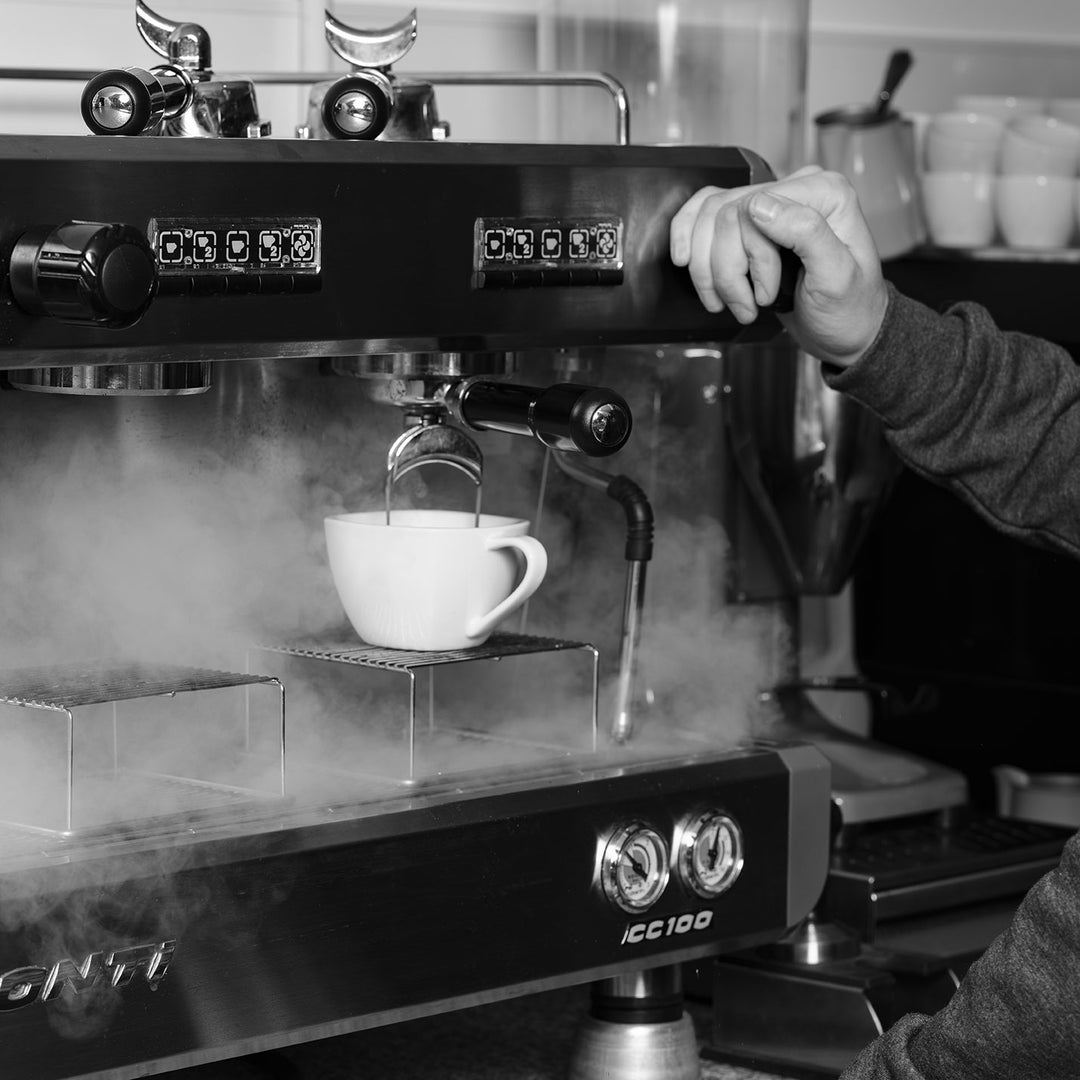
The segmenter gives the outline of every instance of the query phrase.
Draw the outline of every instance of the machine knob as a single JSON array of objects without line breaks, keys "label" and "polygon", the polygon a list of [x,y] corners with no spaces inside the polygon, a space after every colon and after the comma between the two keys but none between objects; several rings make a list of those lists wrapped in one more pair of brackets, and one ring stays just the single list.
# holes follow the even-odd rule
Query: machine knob
[{"label": "machine knob", "polygon": [[366,71],[352,74],[341,79],[331,85],[323,100],[322,113],[325,126],[331,137],[354,140],[375,140],[383,131],[389,122],[394,103],[393,87],[388,78],[378,71]]},{"label": "machine knob", "polygon": [[37,226],[26,231],[17,241],[12,252],[9,275],[13,297],[18,305],[30,314],[51,316],[65,321],[90,322],[112,328],[124,328],[136,322],[150,304],[156,289],[157,271],[154,254],[144,235],[132,226],[75,221],[58,226]]},{"label": "machine knob", "polygon": [[113,69],[98,74],[85,85],[81,99],[81,110],[84,121],[91,132],[100,135],[139,135],[152,128],[163,119],[171,119],[185,110],[192,103],[193,87],[190,77],[181,69],[166,65],[147,71],[139,68]]}]

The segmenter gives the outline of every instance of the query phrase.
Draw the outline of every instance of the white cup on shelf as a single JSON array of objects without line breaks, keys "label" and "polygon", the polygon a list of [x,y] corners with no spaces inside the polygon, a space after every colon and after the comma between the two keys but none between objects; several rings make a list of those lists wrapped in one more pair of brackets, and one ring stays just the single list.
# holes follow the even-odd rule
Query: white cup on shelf
[{"label": "white cup on shelf", "polygon": [[1046,104],[1044,99],[1032,96],[981,94],[966,94],[957,96],[954,100],[954,106],[957,111],[978,113],[996,117],[1004,122],[1017,115],[1037,115],[1044,112]]},{"label": "white cup on shelf", "polygon": [[1008,247],[1043,250],[1063,249],[1071,244],[1077,223],[1077,185],[1074,179],[1057,176],[1037,176],[1013,174],[1000,176],[996,179],[993,196],[997,223],[1005,243]]},{"label": "white cup on shelf", "polygon": [[985,173],[961,172],[927,172],[921,178],[922,204],[930,239],[937,247],[967,249],[991,246],[995,238],[996,222],[993,194],[997,178]]},{"label": "white cup on shelf", "polygon": [[1005,129],[1004,122],[993,116],[972,112],[947,112],[929,118],[923,139],[923,159],[927,172],[961,172],[993,174],[997,168],[1001,140]]},{"label": "white cup on shelf", "polygon": [[1080,163],[1080,127],[1049,116],[1018,116],[1009,121],[1001,138],[1000,159],[1001,174],[1074,177]]},{"label": "white cup on shelf", "polygon": [[1080,127],[1080,98],[1054,98],[1047,103],[1047,115],[1074,125]]}]

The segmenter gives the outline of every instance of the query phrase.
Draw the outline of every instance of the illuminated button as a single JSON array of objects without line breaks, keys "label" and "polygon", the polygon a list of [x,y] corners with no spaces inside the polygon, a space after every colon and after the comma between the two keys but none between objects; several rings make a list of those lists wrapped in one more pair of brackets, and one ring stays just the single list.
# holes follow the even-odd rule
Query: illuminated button
[{"label": "illuminated button", "polygon": [[484,231],[483,245],[484,258],[490,260],[500,260],[505,258],[507,253],[505,233],[498,229],[489,229]]},{"label": "illuminated button", "polygon": [[275,229],[260,230],[258,253],[260,262],[267,263],[277,263],[283,260],[283,230]]},{"label": "illuminated button", "polygon": [[246,231],[232,230],[226,234],[225,255],[227,261],[235,263],[245,263],[249,261],[250,255],[250,237]]},{"label": "illuminated button", "polygon": [[617,234],[613,228],[605,226],[597,227],[596,236],[596,250],[599,257],[607,259],[614,258],[617,252]]},{"label": "illuminated button", "polygon": [[177,264],[183,262],[183,235],[180,230],[163,232],[158,235],[158,256],[159,262],[167,264]]},{"label": "illuminated button", "polygon": [[196,263],[212,263],[216,261],[217,255],[217,238],[215,232],[199,230],[193,233],[192,241],[193,249],[193,258]]},{"label": "illuminated button", "polygon": [[557,259],[561,257],[562,253],[562,237],[560,231],[556,229],[544,229],[541,236],[541,256],[546,259]]},{"label": "illuminated button", "polygon": [[291,254],[294,261],[301,262],[307,262],[312,259],[314,252],[314,232],[309,229],[298,229],[293,231],[291,238]]},{"label": "illuminated button", "polygon": [[589,236],[587,230],[579,228],[570,229],[568,242],[569,248],[569,256],[573,259],[586,259],[589,255]]},{"label": "illuminated button", "polygon": [[534,250],[534,237],[531,230],[517,229],[513,235],[513,245],[512,249],[514,260],[532,260]]}]

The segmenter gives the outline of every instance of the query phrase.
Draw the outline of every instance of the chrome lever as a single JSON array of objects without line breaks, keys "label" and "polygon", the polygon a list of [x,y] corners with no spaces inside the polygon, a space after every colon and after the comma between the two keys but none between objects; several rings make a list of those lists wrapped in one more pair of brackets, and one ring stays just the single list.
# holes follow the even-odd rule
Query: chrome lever
[{"label": "chrome lever", "polygon": [[388,67],[402,58],[413,47],[417,34],[417,13],[415,7],[411,13],[393,25],[382,30],[363,30],[351,28],[334,17],[329,11],[325,12],[325,35],[330,48],[341,58],[358,68],[379,69]]},{"label": "chrome lever", "polygon": [[191,22],[178,23],[165,18],[154,11],[142,0],[136,0],[136,26],[140,35],[149,47],[172,64],[189,72],[209,72],[211,68],[211,45],[208,33],[202,26]]}]

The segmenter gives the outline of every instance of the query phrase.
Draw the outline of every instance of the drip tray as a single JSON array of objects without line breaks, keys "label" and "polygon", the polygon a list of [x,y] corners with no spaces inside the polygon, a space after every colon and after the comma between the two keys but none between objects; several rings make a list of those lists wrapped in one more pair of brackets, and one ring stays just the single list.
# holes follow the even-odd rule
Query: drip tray
[{"label": "drip tray", "polygon": [[254,799],[279,798],[284,795],[284,691],[274,677],[154,664],[85,664],[0,671],[0,740],[5,750],[0,765],[0,826],[66,836],[138,822],[141,829],[150,818],[208,813]]},{"label": "drip tray", "polygon": [[273,675],[287,687],[289,706],[289,784],[294,791],[319,776],[395,785],[420,785],[477,777],[490,782],[492,772],[547,769],[561,761],[597,751],[598,654],[593,645],[523,634],[496,633],[482,647],[442,652],[422,652],[370,647],[345,634],[292,645],[263,645],[249,653],[248,669]]}]

